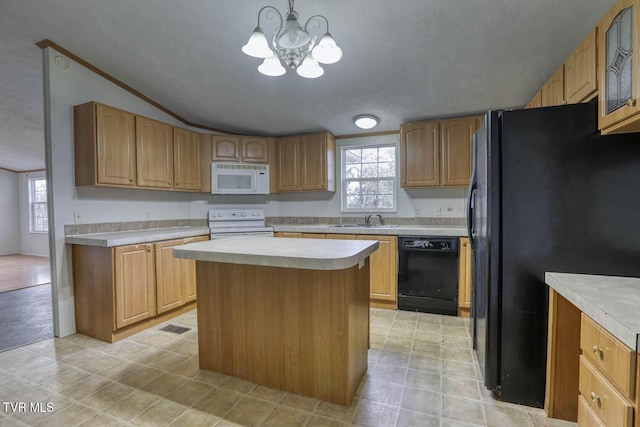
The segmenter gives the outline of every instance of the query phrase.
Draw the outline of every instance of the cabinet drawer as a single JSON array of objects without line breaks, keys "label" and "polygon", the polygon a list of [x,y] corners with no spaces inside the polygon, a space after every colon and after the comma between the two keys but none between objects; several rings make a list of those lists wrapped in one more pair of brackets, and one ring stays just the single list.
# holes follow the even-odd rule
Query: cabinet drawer
[{"label": "cabinet drawer", "polygon": [[635,352],[620,342],[591,319],[583,313],[581,323],[581,341],[580,346],[583,354],[627,397],[632,400],[635,398],[635,367],[636,361]]},{"label": "cabinet drawer", "polygon": [[581,427],[606,427],[591,408],[588,402],[583,396],[578,396],[578,403],[579,404],[578,411],[578,425]]},{"label": "cabinet drawer", "polygon": [[580,355],[579,382],[579,391],[588,404],[605,426],[618,427],[631,427],[633,419],[633,407],[631,402],[624,398],[597,370],[588,360],[584,355]]}]

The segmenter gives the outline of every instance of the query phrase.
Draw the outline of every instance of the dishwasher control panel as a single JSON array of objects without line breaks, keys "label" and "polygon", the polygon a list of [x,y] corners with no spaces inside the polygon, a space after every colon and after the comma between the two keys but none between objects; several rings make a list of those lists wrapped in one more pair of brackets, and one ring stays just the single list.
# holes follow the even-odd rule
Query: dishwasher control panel
[{"label": "dishwasher control panel", "polygon": [[399,250],[417,250],[440,251],[452,252],[458,250],[458,238],[444,238],[421,236],[417,236],[415,237],[400,237],[399,242]]}]

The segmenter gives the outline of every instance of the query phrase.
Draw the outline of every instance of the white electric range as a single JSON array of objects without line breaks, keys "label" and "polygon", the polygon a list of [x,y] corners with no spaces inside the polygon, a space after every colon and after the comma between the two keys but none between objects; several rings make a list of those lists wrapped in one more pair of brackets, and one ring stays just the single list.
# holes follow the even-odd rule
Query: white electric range
[{"label": "white electric range", "polygon": [[256,208],[244,208],[238,209],[233,208],[229,209],[211,209],[208,214],[208,218],[210,231],[210,240],[238,236],[246,236],[244,235],[273,237],[273,227],[265,225],[265,218],[264,209]]}]

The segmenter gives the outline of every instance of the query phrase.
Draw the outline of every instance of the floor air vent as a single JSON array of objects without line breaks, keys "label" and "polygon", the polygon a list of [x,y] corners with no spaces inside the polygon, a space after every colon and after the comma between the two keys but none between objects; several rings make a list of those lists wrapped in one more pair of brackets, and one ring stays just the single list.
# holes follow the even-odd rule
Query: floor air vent
[{"label": "floor air vent", "polygon": [[160,329],[160,331],[168,332],[178,334],[182,334],[190,330],[190,328],[183,327],[174,325],[168,325]]}]

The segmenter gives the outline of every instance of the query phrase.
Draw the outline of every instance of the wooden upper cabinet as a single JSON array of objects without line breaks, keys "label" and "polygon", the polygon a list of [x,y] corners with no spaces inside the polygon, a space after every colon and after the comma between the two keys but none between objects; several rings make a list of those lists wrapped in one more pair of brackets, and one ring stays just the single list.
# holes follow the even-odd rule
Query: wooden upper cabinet
[{"label": "wooden upper cabinet", "polygon": [[273,139],[265,137],[239,136],[237,135],[211,135],[212,157],[212,161],[223,162],[268,163],[269,142]]},{"label": "wooden upper cabinet", "polygon": [[541,88],[541,101],[542,107],[555,106],[565,104],[564,89],[564,65],[562,65],[547,81]]},{"label": "wooden upper cabinet", "polygon": [[301,144],[300,157],[301,155],[300,168],[301,175],[300,184],[302,190],[314,190],[335,191],[335,140],[333,136],[327,132],[315,134],[302,135],[300,140]]},{"label": "wooden upper cabinet", "polygon": [[236,162],[240,161],[240,137],[233,135],[211,135],[212,157],[212,161],[229,162]]},{"label": "wooden upper cabinet", "polygon": [[174,188],[184,190],[189,190],[200,191],[202,188],[202,178],[201,143],[199,134],[185,129],[173,127],[173,152],[174,156],[173,160],[174,174]]},{"label": "wooden upper cabinet", "polygon": [[94,102],[90,102],[74,107],[74,147],[75,169],[75,186],[90,185],[134,186],[136,170],[135,131],[135,123],[134,114]]},{"label": "wooden upper cabinet", "polygon": [[115,323],[115,330],[148,318],[155,316],[156,312],[155,287],[155,278],[153,252],[151,244],[121,246],[114,249],[115,267],[115,300],[116,304]]},{"label": "wooden upper cabinet", "polygon": [[278,138],[276,147],[278,163],[278,182],[277,184],[278,192],[297,191],[301,191],[300,180],[300,150],[301,144],[299,136]]},{"label": "wooden upper cabinet", "polygon": [[441,179],[440,184],[443,186],[465,186],[469,184],[472,171],[472,148],[471,141],[473,136],[477,129],[479,122],[479,117],[467,117],[463,118],[450,119],[441,121],[441,154],[442,158],[441,169]]},{"label": "wooden upper cabinet", "polygon": [[593,95],[597,93],[598,88],[597,77],[597,28],[594,28],[585,38],[564,63],[564,82],[565,98],[566,102],[570,104],[582,102],[591,99]]},{"label": "wooden upper cabinet", "polygon": [[529,102],[525,107],[525,109],[538,108],[542,107],[542,97],[540,89],[532,98]]},{"label": "wooden upper cabinet", "polygon": [[327,132],[322,133],[277,138],[276,148],[277,163],[276,167],[278,192],[301,191],[335,191],[335,141],[334,136]]},{"label": "wooden upper cabinet", "polygon": [[400,157],[401,187],[415,187],[438,186],[440,183],[440,124],[438,121],[415,122],[400,125]]},{"label": "wooden upper cabinet", "polygon": [[136,144],[137,166],[137,185],[141,187],[165,188],[169,189],[173,187],[173,130],[171,125],[139,116],[136,116]]},{"label": "wooden upper cabinet", "polygon": [[268,146],[270,138],[242,136],[241,139],[241,161],[249,163],[268,163],[268,154],[269,150]]},{"label": "wooden upper cabinet", "polygon": [[619,0],[603,17],[598,25],[598,62],[599,94],[599,127],[604,133],[640,132],[640,107],[637,102],[640,97],[638,81],[638,72],[640,68],[637,56],[639,46],[638,29],[640,6],[640,0]]}]

